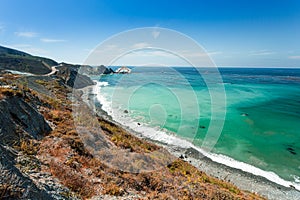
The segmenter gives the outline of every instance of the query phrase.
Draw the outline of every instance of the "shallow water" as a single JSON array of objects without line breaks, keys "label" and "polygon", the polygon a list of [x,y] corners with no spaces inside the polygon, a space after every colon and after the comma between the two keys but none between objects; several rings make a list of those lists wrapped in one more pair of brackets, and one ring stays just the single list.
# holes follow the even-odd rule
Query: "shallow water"
[{"label": "shallow water", "polygon": [[[118,74],[93,77],[103,85],[99,89],[99,99],[104,109],[118,119],[130,117],[132,123],[155,128],[160,130],[160,136],[156,135],[156,139],[166,137],[170,133],[184,139],[201,148],[205,148],[203,141],[213,143],[217,141],[211,153],[225,155],[238,161],[252,165],[265,171],[270,171],[275,173],[285,180],[290,181],[296,184],[300,182],[300,128],[300,69],[255,69],[223,68],[219,69],[223,81],[219,81],[217,72],[210,69],[201,69],[199,73],[195,68],[175,68],[137,67],[132,69],[132,73],[123,75]],[[219,138],[207,137],[212,120],[225,123]],[[221,97],[222,87],[226,93],[226,107],[224,107],[224,101]],[[181,146],[181,139],[177,145]],[[128,114],[123,111],[128,110]]]}]

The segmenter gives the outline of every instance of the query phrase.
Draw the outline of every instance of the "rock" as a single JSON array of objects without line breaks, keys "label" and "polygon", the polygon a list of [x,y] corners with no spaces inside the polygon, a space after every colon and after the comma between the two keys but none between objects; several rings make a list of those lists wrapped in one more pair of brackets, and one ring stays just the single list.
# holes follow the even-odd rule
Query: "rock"
[{"label": "rock", "polygon": [[66,83],[69,86],[76,89],[85,88],[83,87],[94,85],[94,83],[88,76],[80,74],[77,71],[73,70],[72,70],[69,75],[68,79]]},{"label": "rock", "polygon": [[63,63],[61,63],[57,68],[58,72],[57,70],[56,76],[62,79],[64,83],[73,88],[78,89],[93,85],[95,84],[89,77],[78,72],[81,68],[83,66],[79,65],[74,65]]},{"label": "rock", "polygon": [[102,73],[105,74],[111,74],[116,73],[110,68],[105,68],[104,72]]},{"label": "rock", "polygon": [[126,74],[131,73],[131,69],[127,68],[129,67],[123,66],[119,68],[116,70],[116,73],[122,74]]},{"label": "rock", "polygon": [[287,147],[286,149],[293,155],[296,155],[297,153],[296,154],[295,149],[291,147]]},{"label": "rock", "polygon": [[40,139],[52,130],[41,114],[33,107],[26,102],[20,97],[15,96],[13,97],[7,98],[1,101],[0,102],[0,124],[5,124],[5,126],[1,127],[0,131],[0,135],[4,136],[0,142],[2,144],[12,144],[19,140],[19,133],[25,132],[31,137],[35,139]]},{"label": "rock", "polygon": [[0,144],[0,152],[1,156],[0,163],[0,184],[3,183],[10,185],[9,190],[5,191],[0,191],[2,192],[1,197],[4,199],[46,199],[44,200],[50,199],[48,200],[53,199],[45,190],[38,188],[34,182],[26,175],[24,176],[20,171],[15,165],[14,156],[16,155],[12,155],[11,152],[4,147]]},{"label": "rock", "polygon": [[87,76],[94,75],[109,74],[116,73],[110,68],[108,68],[103,65],[97,66],[93,66],[83,65],[78,67],[81,69],[79,69],[79,73],[82,74],[89,75]]},{"label": "rock", "polygon": [[290,188],[296,189],[295,186],[291,185],[290,184]]}]

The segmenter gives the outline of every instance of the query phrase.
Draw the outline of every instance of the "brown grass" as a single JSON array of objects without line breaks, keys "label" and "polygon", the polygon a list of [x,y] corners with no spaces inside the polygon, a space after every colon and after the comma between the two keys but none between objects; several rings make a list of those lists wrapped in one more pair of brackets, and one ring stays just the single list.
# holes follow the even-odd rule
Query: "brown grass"
[{"label": "brown grass", "polygon": [[72,168],[62,164],[56,161],[52,160],[50,163],[50,168],[51,172],[54,176],[59,177],[59,179],[62,183],[64,185],[70,189],[84,198],[88,198],[92,196],[94,194],[94,190],[92,185],[90,181],[81,175],[77,171]]},{"label": "brown grass", "polygon": [[141,153],[146,153],[155,151],[161,148],[158,146],[143,140],[142,140],[131,134],[122,128],[102,118],[98,118],[99,123],[102,129],[114,144],[120,148],[129,149],[134,152]]},{"label": "brown grass", "polygon": [[6,97],[11,97],[15,96],[22,97],[22,91],[15,89],[8,88],[4,88],[0,87],[0,99],[2,99]]},{"label": "brown grass", "polygon": [[103,190],[103,194],[106,194],[114,196],[122,196],[124,194],[124,190],[120,187],[114,183],[108,183],[105,187],[104,192]]},{"label": "brown grass", "polygon": [[24,182],[15,174],[9,170],[5,169],[4,168],[1,164],[0,166],[0,199],[20,199],[24,193]]},{"label": "brown grass", "polygon": [[20,142],[20,150],[26,154],[29,155],[36,155],[38,151],[39,147],[39,145],[35,140],[29,139],[31,140],[25,140],[25,139]]}]

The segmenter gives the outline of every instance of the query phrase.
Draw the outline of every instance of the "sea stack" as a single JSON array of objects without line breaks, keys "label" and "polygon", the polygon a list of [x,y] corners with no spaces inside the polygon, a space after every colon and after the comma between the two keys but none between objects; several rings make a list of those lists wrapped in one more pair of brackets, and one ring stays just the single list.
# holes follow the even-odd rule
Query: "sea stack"
[{"label": "sea stack", "polygon": [[126,74],[131,73],[131,69],[127,68],[129,67],[123,66],[119,68],[116,70],[116,73],[122,74]]}]

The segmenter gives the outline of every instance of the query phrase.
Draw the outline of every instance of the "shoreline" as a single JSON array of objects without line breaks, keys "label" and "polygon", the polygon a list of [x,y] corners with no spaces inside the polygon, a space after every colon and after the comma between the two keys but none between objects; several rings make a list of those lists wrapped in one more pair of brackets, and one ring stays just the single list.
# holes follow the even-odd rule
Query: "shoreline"
[{"label": "shoreline", "polygon": [[[196,149],[191,147],[185,148],[179,146],[167,144],[150,138],[112,118],[106,111],[102,109],[102,105],[96,97],[98,95],[94,93],[94,88],[98,86],[96,85],[81,89],[83,92],[82,98],[89,106],[92,109],[99,115],[128,131],[130,133],[144,140],[151,142],[160,146],[169,151],[168,152],[177,157],[180,157],[184,160],[188,162],[200,170],[213,177],[230,182],[237,186],[238,188],[258,194],[268,199],[287,199],[294,200],[298,199],[300,195],[300,191],[297,190],[291,187],[287,187],[273,182],[262,176],[252,174],[252,173],[243,171],[242,169],[235,168],[219,163],[204,155]],[[94,106],[96,102],[99,106]]]}]

